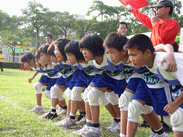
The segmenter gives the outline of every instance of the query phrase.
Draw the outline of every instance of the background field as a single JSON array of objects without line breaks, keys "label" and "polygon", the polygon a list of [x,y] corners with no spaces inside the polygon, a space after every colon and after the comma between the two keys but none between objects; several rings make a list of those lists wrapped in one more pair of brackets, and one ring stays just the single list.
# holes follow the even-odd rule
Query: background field
[{"label": "background field", "polygon": [[[21,137],[25,136],[30,137],[36,136],[37,137],[49,136],[54,137],[73,137],[72,131],[64,128],[55,126],[53,121],[42,118],[41,115],[27,112],[36,105],[36,100],[35,96],[34,85],[40,77],[39,74],[30,85],[27,81],[34,73],[33,71],[22,71],[15,69],[4,69],[4,72],[0,72],[0,129],[0,137],[9,136],[17,137]],[[100,110],[100,123],[102,131],[102,137],[116,137],[120,134],[114,134],[109,132],[104,129],[110,125],[113,119],[106,109],[101,105]],[[151,131],[149,128],[138,128],[136,135],[138,137],[148,137]],[[50,107],[50,101],[43,94],[42,101],[42,105],[44,108],[45,112],[48,112]],[[82,128],[83,125],[78,125],[78,129]],[[61,119],[66,116],[63,115],[58,117]],[[171,132],[168,136],[173,137]]]}]

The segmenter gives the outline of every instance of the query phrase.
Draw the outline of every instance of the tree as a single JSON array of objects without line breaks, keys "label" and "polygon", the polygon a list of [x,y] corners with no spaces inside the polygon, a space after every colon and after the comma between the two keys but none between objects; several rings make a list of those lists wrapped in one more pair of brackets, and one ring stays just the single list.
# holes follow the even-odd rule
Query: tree
[{"label": "tree", "polygon": [[75,22],[76,20],[72,14],[70,16],[69,12],[61,12],[63,13],[59,12],[55,12],[54,15],[53,21],[55,22],[55,27],[58,32],[59,30],[59,34],[58,36],[64,35],[65,39],[67,36],[67,35],[71,34],[75,28]]},{"label": "tree", "polygon": [[105,5],[102,1],[98,0],[94,0],[94,1],[91,7],[90,6],[88,13],[87,11],[87,15],[89,15],[93,12],[95,11],[99,11],[99,13],[97,17],[101,16],[101,18],[102,16],[101,21],[103,21],[104,17],[107,18],[109,17],[107,16],[112,17],[116,16],[115,15],[115,14],[119,14],[119,11],[115,8],[114,7]]},{"label": "tree", "polygon": [[49,16],[47,16],[51,14],[47,13],[49,11],[48,8],[44,8],[42,4],[35,2],[37,1],[33,1],[28,3],[28,7],[27,9],[23,9],[22,11],[23,13],[24,23],[25,26],[29,26],[31,25],[34,32],[35,30],[36,36],[36,50],[38,49],[39,45],[39,39],[40,35],[43,31],[43,29],[46,25],[47,21],[48,23]]},{"label": "tree", "polygon": [[30,45],[30,40],[27,38],[25,36],[22,30],[21,29],[22,24],[21,19],[22,18],[15,16],[13,16],[9,18],[9,22],[10,22],[6,28],[7,29],[1,30],[0,36],[1,34],[1,38],[2,44],[4,44],[11,48],[13,55],[13,61],[14,63],[15,49],[17,45]]}]

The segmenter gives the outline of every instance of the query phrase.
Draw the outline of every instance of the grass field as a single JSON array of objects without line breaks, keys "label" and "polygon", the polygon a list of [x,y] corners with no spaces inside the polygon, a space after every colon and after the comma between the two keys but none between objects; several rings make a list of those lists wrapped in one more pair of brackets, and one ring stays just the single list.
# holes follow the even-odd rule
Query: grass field
[{"label": "grass field", "polygon": [[[47,136],[54,137],[73,137],[72,131],[64,128],[55,126],[53,121],[42,118],[39,114],[31,113],[27,112],[31,109],[36,106],[36,100],[35,96],[34,85],[40,77],[39,74],[30,85],[27,81],[34,73],[33,71],[22,71],[15,69],[4,69],[4,72],[0,72],[0,129],[0,137],[8,136],[19,137],[49,137]],[[100,123],[102,131],[102,137],[116,137],[120,134],[114,134],[109,132],[104,129],[110,125],[113,119],[106,109],[101,105],[100,112]],[[149,128],[138,128],[136,135],[136,137],[148,137],[151,131]],[[42,101],[42,105],[44,108],[45,112],[48,112],[50,107],[50,102],[43,94]],[[78,125],[78,129],[82,128],[83,125]],[[66,115],[63,115],[58,117],[61,119]],[[168,136],[173,137],[171,132]]]}]

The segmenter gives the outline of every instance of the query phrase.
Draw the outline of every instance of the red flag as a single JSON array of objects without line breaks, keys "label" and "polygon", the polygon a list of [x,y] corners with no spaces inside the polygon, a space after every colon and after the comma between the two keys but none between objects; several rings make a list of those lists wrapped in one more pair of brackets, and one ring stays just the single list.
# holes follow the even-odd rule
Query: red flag
[{"label": "red flag", "polygon": [[127,5],[129,4],[132,8],[137,9],[141,8],[150,4],[145,0],[119,0],[122,4],[126,6]]},{"label": "red flag", "polygon": [[129,4],[128,1],[129,0],[119,0],[122,4],[126,6],[127,5]]}]

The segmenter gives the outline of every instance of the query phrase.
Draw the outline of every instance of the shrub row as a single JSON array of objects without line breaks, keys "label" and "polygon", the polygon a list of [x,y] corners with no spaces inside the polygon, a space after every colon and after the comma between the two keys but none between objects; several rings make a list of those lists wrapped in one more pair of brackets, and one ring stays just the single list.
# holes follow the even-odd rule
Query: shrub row
[{"label": "shrub row", "polygon": [[20,69],[21,67],[21,63],[13,62],[3,62],[3,68],[9,68],[16,69]]}]

